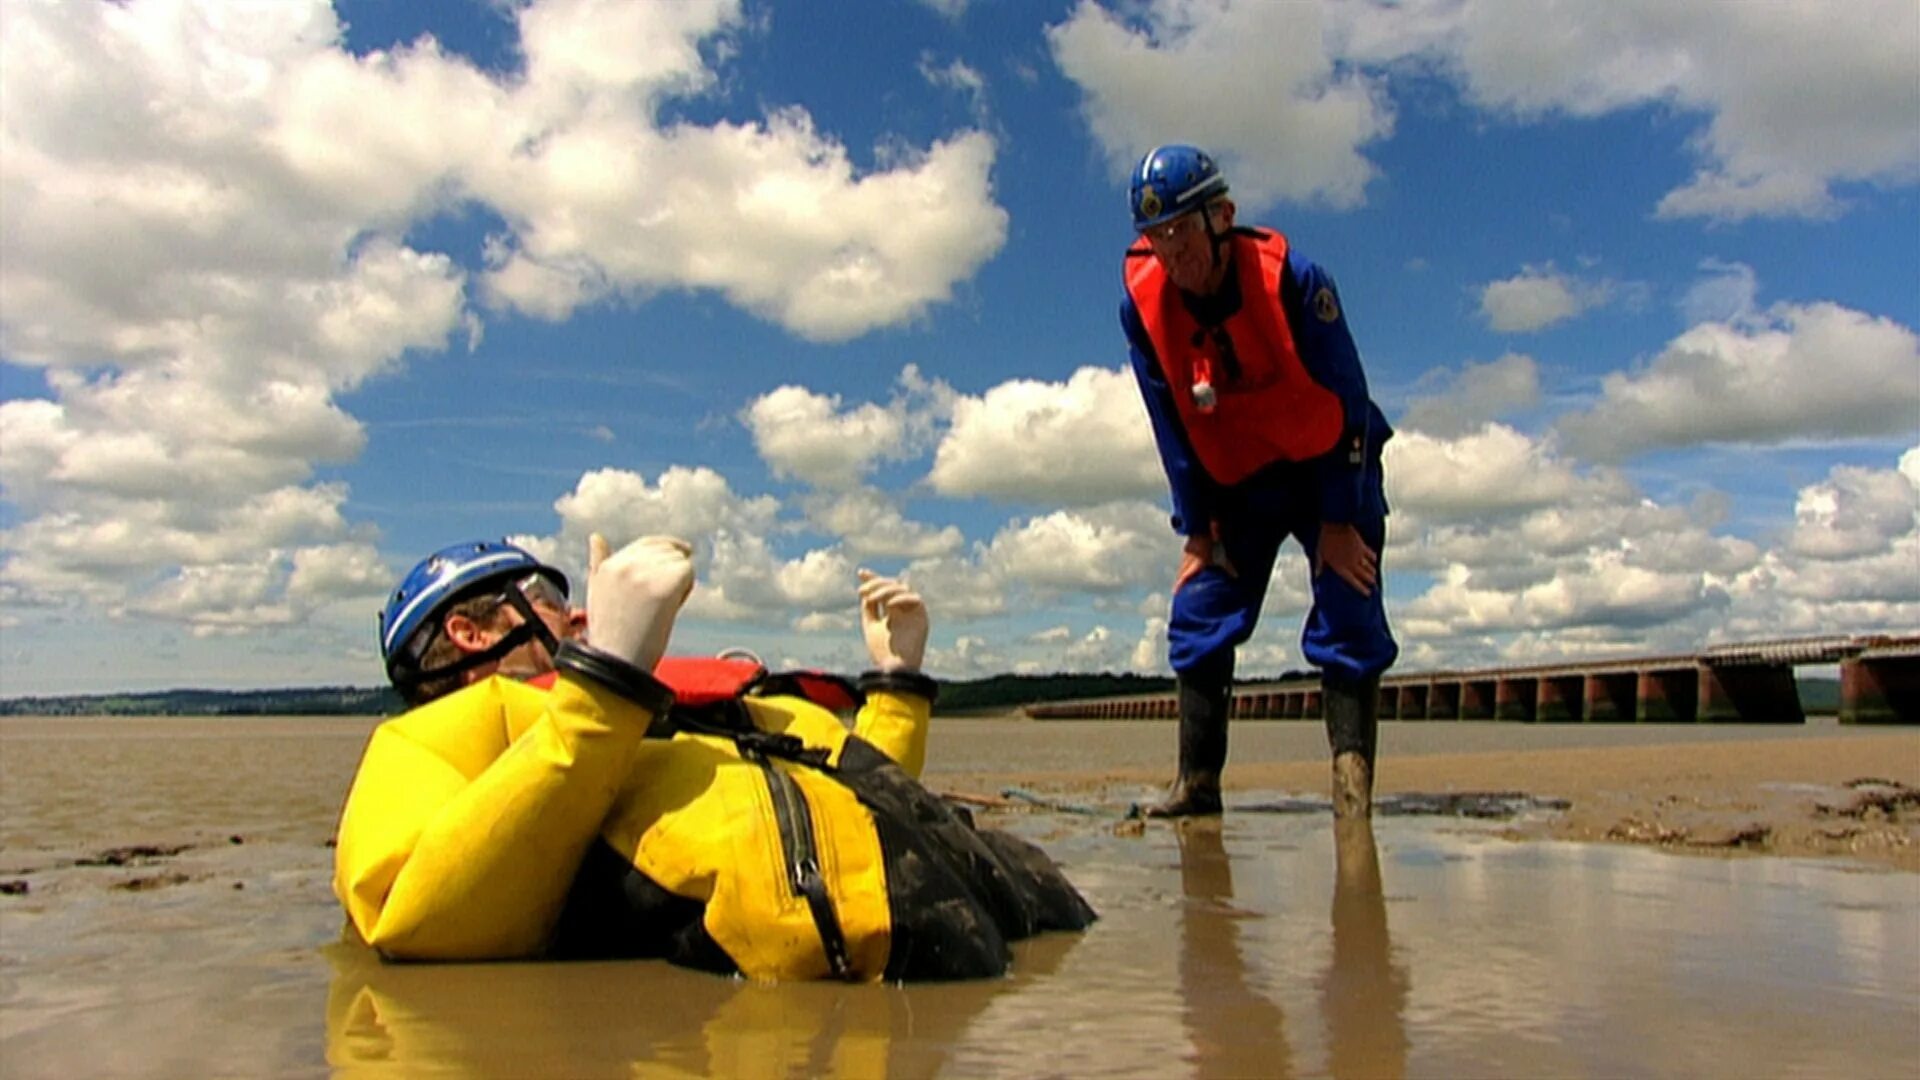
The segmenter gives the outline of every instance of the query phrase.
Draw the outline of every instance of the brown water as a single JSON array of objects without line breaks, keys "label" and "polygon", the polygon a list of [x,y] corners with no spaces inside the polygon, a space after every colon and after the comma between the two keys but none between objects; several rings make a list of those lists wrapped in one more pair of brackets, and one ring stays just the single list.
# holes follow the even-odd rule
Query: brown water
[{"label": "brown water", "polygon": [[[654,1076],[1340,1076],[1909,1075],[1920,1056],[1920,875],[1880,872],[1842,861],[1689,859],[1627,847],[1509,842],[1461,821],[1393,818],[1337,835],[1326,815],[1233,814],[1210,828],[1119,830],[1117,817],[1041,811],[996,819],[1053,851],[1104,917],[1089,933],[1022,943],[1012,978],[948,986],[755,986],[654,964],[389,966],[340,941],[326,841],[370,723],[332,720],[25,720],[0,722],[0,881],[26,881],[26,895],[0,896],[0,1076]],[[1156,766],[1170,753],[1170,725],[1048,725],[993,721],[942,724],[933,745],[933,787],[946,775]],[[1793,738],[1792,730],[1388,726],[1386,744],[1408,753],[1429,737],[1452,749],[1739,737]],[[1311,758],[1325,751],[1312,725],[1250,724],[1236,730],[1236,760]],[[99,866],[75,863],[133,844],[186,849]]]}]

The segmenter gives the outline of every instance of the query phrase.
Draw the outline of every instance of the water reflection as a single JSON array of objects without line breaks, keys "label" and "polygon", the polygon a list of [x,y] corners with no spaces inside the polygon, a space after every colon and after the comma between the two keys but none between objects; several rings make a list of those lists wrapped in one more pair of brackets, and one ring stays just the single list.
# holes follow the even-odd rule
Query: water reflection
[{"label": "water reflection", "polygon": [[1230,1077],[1259,1076],[1284,1077],[1293,1075],[1292,1055],[1285,1031],[1285,1017],[1278,1004],[1250,982],[1241,939],[1241,924],[1255,915],[1235,906],[1232,867],[1223,844],[1220,817],[1183,820],[1177,831],[1184,902],[1180,919],[1181,947],[1178,966],[1183,1011],[1196,1075]]},{"label": "water reflection", "polygon": [[385,964],[360,944],[337,944],[325,950],[333,971],[327,1006],[327,1059],[337,1076],[487,1076],[845,1077],[930,1076],[941,1072],[972,1021],[995,999],[1053,971],[1080,936],[1059,933],[1019,943],[1015,978],[921,985],[755,984],[645,962],[446,964]]},{"label": "water reflection", "polygon": [[1335,1077],[1404,1077],[1408,1042],[1404,1026],[1409,981],[1405,971],[1393,962],[1379,861],[1370,820],[1343,818],[1334,820],[1336,874],[1332,906],[1332,959],[1319,984],[1328,1048],[1328,1071]]}]

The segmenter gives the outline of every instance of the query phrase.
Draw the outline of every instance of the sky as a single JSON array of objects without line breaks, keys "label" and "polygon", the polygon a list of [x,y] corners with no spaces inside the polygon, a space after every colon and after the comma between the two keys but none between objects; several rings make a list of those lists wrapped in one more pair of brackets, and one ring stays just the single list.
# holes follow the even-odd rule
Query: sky
[{"label": "sky", "polygon": [[[588,537],[673,533],[695,541],[698,585],[675,630],[676,653],[748,646],[774,666],[865,667],[852,601],[857,568],[905,574],[933,613],[927,670],[943,678],[1063,671],[1165,672],[1165,616],[1180,543],[1117,319],[1129,166],[1160,142],[1197,143],[1222,162],[1243,220],[1276,228],[1336,278],[1374,397],[1389,418],[1386,595],[1406,671],[1692,650],[1715,642],[1920,629],[1920,4],[1888,2],[1034,0],[249,2],[0,0],[0,695],[380,683],[375,612],[405,569],[444,544],[506,535],[581,578]],[[1243,679],[1298,670],[1308,570],[1290,545],[1239,667]]]}]

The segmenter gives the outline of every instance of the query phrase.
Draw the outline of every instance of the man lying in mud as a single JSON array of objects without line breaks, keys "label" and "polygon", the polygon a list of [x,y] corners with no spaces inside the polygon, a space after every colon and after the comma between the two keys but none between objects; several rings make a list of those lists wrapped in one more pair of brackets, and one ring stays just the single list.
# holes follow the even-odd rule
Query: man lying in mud
[{"label": "man lying in mud", "polygon": [[[1046,929],[1084,929],[1095,914],[1041,850],[1005,833],[978,829],[918,783],[936,684],[919,671],[930,625],[924,601],[902,582],[862,572],[857,596],[863,636],[874,665],[842,702],[815,703],[830,680],[766,677],[755,661],[662,662],[676,615],[695,585],[690,545],[676,538],[645,537],[614,553],[593,537],[585,614],[568,609],[566,576],[506,542],[463,543],[424,559],[402,582],[382,615],[382,651],[393,683],[415,708],[375,729],[346,802],[337,843],[335,889],[355,931],[386,958],[424,960],[646,957],[757,979],[946,979],[1002,975],[1011,961],[1008,943]],[[828,706],[859,704],[851,732]]]}]

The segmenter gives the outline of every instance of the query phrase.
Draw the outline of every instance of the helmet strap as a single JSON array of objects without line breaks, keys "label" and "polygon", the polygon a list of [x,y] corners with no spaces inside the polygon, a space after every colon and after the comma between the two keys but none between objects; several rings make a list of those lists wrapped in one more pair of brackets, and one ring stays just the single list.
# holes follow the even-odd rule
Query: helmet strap
[{"label": "helmet strap", "polygon": [[1218,270],[1223,262],[1222,249],[1230,237],[1229,233],[1215,229],[1209,204],[1203,203],[1200,212],[1208,240],[1211,260],[1211,269]]},{"label": "helmet strap", "polygon": [[405,695],[423,683],[462,673],[499,660],[509,653],[530,641],[538,640],[551,656],[557,653],[560,646],[559,640],[516,585],[506,589],[504,601],[522,615],[522,621],[490,646],[430,670],[421,670],[415,666],[433,636],[422,637],[418,652],[413,653],[405,667],[393,673],[393,680]]}]

